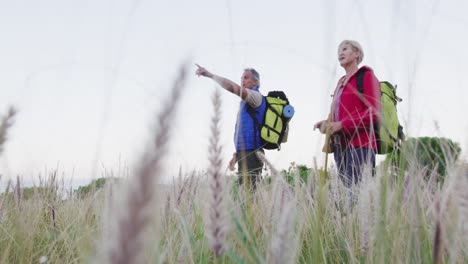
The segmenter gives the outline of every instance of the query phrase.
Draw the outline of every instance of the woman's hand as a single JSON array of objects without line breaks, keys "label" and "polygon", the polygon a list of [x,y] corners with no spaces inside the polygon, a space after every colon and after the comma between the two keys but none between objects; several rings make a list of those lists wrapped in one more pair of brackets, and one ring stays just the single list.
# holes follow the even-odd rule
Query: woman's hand
[{"label": "woman's hand", "polygon": [[342,128],[342,123],[340,122],[331,122],[327,124],[327,130],[328,130],[330,134],[334,134],[342,130],[343,126]]},{"label": "woman's hand", "polygon": [[325,132],[325,128],[326,120],[321,120],[323,121],[320,121],[315,124],[314,123],[314,128],[313,128],[314,130],[318,128],[320,132],[320,133],[325,134],[326,130]]},{"label": "woman's hand", "polygon": [[324,120],[317,122],[314,126],[314,130],[318,128],[322,134],[326,134],[328,130],[330,134],[333,134],[338,132],[342,130],[342,123],[340,122],[328,122],[325,120]]}]

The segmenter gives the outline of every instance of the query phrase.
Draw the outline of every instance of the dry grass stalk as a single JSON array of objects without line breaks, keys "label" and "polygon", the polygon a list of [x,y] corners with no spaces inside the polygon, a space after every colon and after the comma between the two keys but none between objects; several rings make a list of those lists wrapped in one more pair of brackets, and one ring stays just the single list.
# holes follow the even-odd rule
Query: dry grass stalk
[{"label": "dry grass stalk", "polygon": [[[467,193],[468,185],[468,176],[467,171],[464,167],[463,169],[459,169],[455,175],[451,175],[455,177],[454,181],[455,183],[453,194],[456,206],[457,216],[455,236],[454,242],[456,246],[455,245],[455,250],[450,249],[454,255],[459,256],[467,256],[468,252],[468,191]],[[461,252],[458,251],[461,249]],[[466,258],[464,261],[466,262]]]},{"label": "dry grass stalk", "polygon": [[280,174],[280,173],[272,164],[266,157],[262,152],[258,151],[256,152],[255,152],[258,158],[264,162],[270,170],[272,174],[272,176],[279,176]]},{"label": "dry grass stalk", "polygon": [[433,263],[436,264],[442,263],[443,249],[442,229],[441,218],[441,213],[440,202],[438,198],[435,202],[436,220],[436,226],[434,238],[433,249]]},{"label": "dry grass stalk", "polygon": [[178,206],[179,208],[183,201],[184,196],[186,196],[188,201],[190,198],[192,190],[193,181],[195,172],[192,173],[188,178],[184,179],[183,179],[182,175],[183,175],[181,170],[180,169],[178,184],[180,185],[177,197],[177,208]]},{"label": "dry grass stalk", "polygon": [[21,187],[19,176],[17,176],[17,180],[16,185],[14,189],[14,193],[13,194],[15,203],[16,203],[18,210],[21,210],[21,200],[22,196]]},{"label": "dry grass stalk", "polygon": [[460,184],[458,189],[458,193],[460,197],[459,208],[460,206],[460,212],[462,227],[462,231],[461,235],[467,240],[464,242],[468,243],[468,191],[467,193],[468,185],[468,178],[467,171],[464,171],[463,175],[461,175],[464,184]]},{"label": "dry grass stalk", "polygon": [[[195,197],[197,189],[196,188],[198,184],[198,180],[196,178],[196,172],[194,171],[192,171],[192,173],[190,177],[189,178],[188,187],[187,202],[190,202],[193,196],[194,197]],[[192,206],[192,204],[189,205]]]},{"label": "dry grass stalk", "polygon": [[162,222],[163,230],[167,230],[169,227],[171,217],[171,195],[167,193],[166,198],[163,213]]},{"label": "dry grass stalk", "polygon": [[444,263],[444,255],[448,256],[448,263],[465,263],[467,254],[468,234],[468,196],[466,190],[468,187],[467,168],[463,166],[451,169],[450,173],[446,176],[442,186],[442,190],[434,200],[434,207],[436,227],[433,245],[433,263]]},{"label": "dry grass stalk", "polygon": [[181,187],[180,185],[179,191],[177,197],[177,207],[180,207],[182,202],[182,198],[186,189],[185,186],[186,188],[186,181],[181,181],[183,182],[180,182]]},{"label": "dry grass stalk", "polygon": [[144,239],[143,235],[152,219],[149,207],[152,203],[155,193],[155,185],[162,171],[162,160],[167,153],[169,142],[170,132],[182,91],[185,85],[186,75],[186,70],[184,65],[180,70],[171,90],[171,94],[169,99],[158,116],[157,120],[159,127],[156,132],[153,141],[144,153],[136,170],[135,177],[130,183],[128,192],[124,204],[125,211],[118,217],[115,230],[117,237],[115,241],[115,245],[108,251],[109,263],[142,263],[142,258],[144,250]]},{"label": "dry grass stalk", "polygon": [[53,227],[55,238],[57,238],[58,233],[56,221],[56,211],[55,206],[51,205],[49,205],[50,212],[52,224],[53,224]]},{"label": "dry grass stalk", "polygon": [[269,257],[268,263],[280,264],[289,263],[293,263],[292,255],[292,247],[294,224],[294,219],[296,215],[296,211],[294,207],[294,201],[290,201],[285,204],[283,212],[279,211],[279,221],[277,227],[277,232],[273,236],[271,242],[268,259]]},{"label": "dry grass stalk", "polygon": [[209,156],[210,166],[208,171],[210,178],[211,201],[209,219],[209,232],[207,233],[212,247],[215,253],[216,257],[220,257],[226,248],[225,238],[226,230],[225,214],[226,212],[225,201],[223,200],[225,185],[222,173],[222,148],[220,145],[220,131],[221,105],[220,94],[218,90],[215,90],[212,100],[214,108],[214,113],[211,124],[211,134],[209,150],[210,155]]},{"label": "dry grass stalk", "polygon": [[15,108],[11,106],[10,106],[7,113],[2,119],[0,126],[0,155],[3,151],[3,146],[7,139],[7,133],[8,129],[12,126],[14,117],[15,116],[17,112]]},{"label": "dry grass stalk", "polygon": [[376,229],[377,222],[376,218],[379,207],[379,194],[382,187],[381,186],[382,182],[380,178],[374,177],[370,174],[364,175],[363,179],[358,190],[358,211],[357,215],[359,223],[360,228],[361,248],[361,252],[365,254],[372,250],[373,241],[375,241]]},{"label": "dry grass stalk", "polygon": [[308,185],[308,189],[307,187],[310,196],[310,200],[313,200],[314,196],[314,192],[315,190],[314,186],[316,183],[316,179],[317,179],[316,175],[319,175],[320,171],[319,171],[317,163],[317,160],[314,156],[313,161],[313,171],[310,172],[309,176]]},{"label": "dry grass stalk", "polygon": [[9,189],[11,184],[11,180],[10,179],[7,183],[7,186],[2,196],[2,199],[0,203],[0,223],[3,216],[3,207],[8,195]]},{"label": "dry grass stalk", "polygon": [[281,181],[280,180],[279,185],[281,192],[279,204],[279,212],[281,215],[284,211],[286,206],[290,201],[294,195],[293,194],[290,188],[289,184],[283,181]]}]

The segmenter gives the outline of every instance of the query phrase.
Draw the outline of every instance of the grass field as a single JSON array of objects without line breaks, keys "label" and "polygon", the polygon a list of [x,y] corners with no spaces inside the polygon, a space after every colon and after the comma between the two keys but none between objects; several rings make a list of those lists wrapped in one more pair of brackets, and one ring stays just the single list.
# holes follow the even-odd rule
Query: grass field
[{"label": "grass field", "polygon": [[[41,181],[35,192],[25,197],[19,181],[10,183],[0,199],[0,263],[269,263],[466,263],[468,259],[468,172],[465,165],[451,162],[443,184],[436,181],[434,176],[427,180],[425,168],[417,167],[417,157],[408,156],[409,161],[406,169],[396,173],[381,167],[373,178],[366,170],[361,184],[349,192],[341,184],[334,170],[330,169],[327,175],[319,168],[312,169],[305,183],[296,172],[293,183],[287,183],[272,164],[268,164],[271,182],[263,181],[255,192],[246,192],[234,183],[234,178],[225,176],[219,141],[219,127],[221,103],[217,94],[213,96],[214,114],[212,120],[209,151],[210,166],[206,172],[181,175],[172,185],[161,185],[159,180],[163,177],[164,157],[170,147],[171,120],[177,109],[177,103],[184,86],[186,72],[182,69],[173,87],[170,102],[157,117],[154,137],[130,176],[116,181],[109,181],[104,187],[84,197],[79,197],[65,190],[63,180],[53,173]],[[8,126],[6,118],[2,124],[2,145]]]}]

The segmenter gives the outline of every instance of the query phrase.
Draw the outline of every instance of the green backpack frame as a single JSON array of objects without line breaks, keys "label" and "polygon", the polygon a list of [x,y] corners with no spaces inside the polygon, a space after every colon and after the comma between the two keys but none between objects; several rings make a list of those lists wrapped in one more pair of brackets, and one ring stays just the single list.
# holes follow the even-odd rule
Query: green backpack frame
[{"label": "green backpack frame", "polygon": [[[399,122],[397,111],[397,103],[403,100],[396,95],[396,86],[394,86],[390,83],[386,81],[380,82],[381,96],[381,109],[378,122],[374,126],[374,130],[377,142],[377,154],[387,154],[395,150],[400,148],[401,144],[405,137],[403,132],[403,128]],[[358,90],[361,96],[363,95],[363,86],[364,76],[367,69],[363,68],[357,73],[357,84]]]}]

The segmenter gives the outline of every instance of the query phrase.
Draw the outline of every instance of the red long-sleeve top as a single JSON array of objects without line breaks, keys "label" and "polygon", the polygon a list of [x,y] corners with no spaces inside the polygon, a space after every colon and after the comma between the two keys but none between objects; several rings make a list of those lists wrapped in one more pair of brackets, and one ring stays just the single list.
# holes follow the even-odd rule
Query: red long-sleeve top
[{"label": "red long-sleeve top", "polygon": [[[377,150],[376,138],[372,127],[378,120],[378,116],[380,112],[380,99],[381,93],[379,80],[375,76],[371,68],[363,65],[348,81],[344,86],[339,99],[338,114],[337,120],[334,120],[334,112],[336,108],[333,103],[331,109],[329,117],[329,121],[340,121],[342,124],[342,131],[338,132],[339,138],[344,146],[351,146],[355,148],[370,148]],[[363,94],[359,93],[357,85],[357,73],[363,68],[367,69],[364,75],[363,82]],[[344,78],[341,78],[333,96],[337,96],[339,90],[343,83]]]}]

